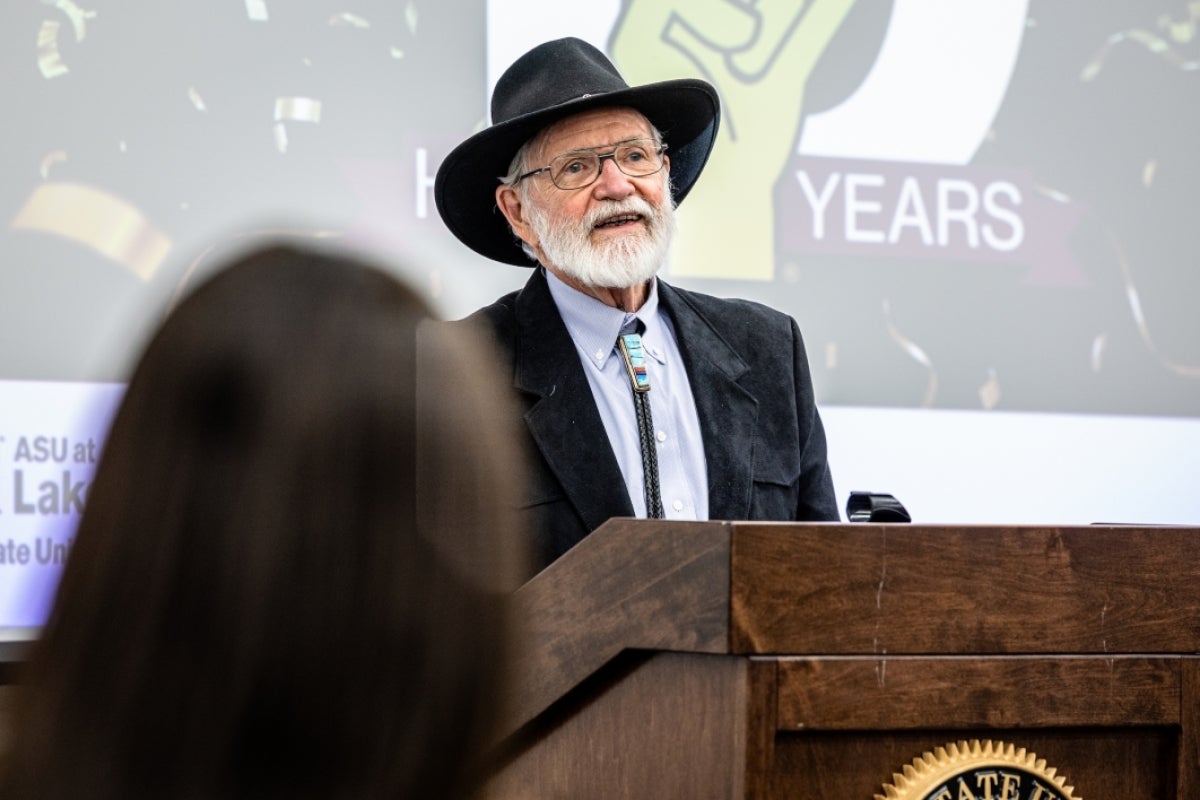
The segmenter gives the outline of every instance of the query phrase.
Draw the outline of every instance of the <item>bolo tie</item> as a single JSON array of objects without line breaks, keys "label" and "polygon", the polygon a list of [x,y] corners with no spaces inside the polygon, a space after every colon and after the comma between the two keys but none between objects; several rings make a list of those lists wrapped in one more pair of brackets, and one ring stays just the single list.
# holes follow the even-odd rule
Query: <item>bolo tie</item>
[{"label": "bolo tie", "polygon": [[[638,429],[644,474],[644,491],[648,518],[662,519],[664,515],[660,492],[657,456],[649,397],[651,386],[644,352],[639,331],[619,335],[617,345],[624,361],[631,385]],[[640,319],[637,328],[643,328]]]}]

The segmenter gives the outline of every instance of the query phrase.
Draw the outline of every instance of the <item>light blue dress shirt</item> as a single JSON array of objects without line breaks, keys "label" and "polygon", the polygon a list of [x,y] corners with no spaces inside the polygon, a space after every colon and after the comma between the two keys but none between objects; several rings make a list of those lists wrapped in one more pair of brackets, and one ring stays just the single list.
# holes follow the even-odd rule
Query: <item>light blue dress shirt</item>
[{"label": "light blue dress shirt", "polygon": [[651,385],[649,396],[656,443],[663,510],[666,519],[703,520],[708,518],[707,472],[698,416],[673,325],[666,314],[659,314],[656,277],[652,282],[645,305],[630,314],[568,286],[547,270],[548,287],[579,355],[604,426],[638,517],[647,517],[640,443],[630,380],[615,343],[622,328],[636,319],[644,324],[642,337]]}]

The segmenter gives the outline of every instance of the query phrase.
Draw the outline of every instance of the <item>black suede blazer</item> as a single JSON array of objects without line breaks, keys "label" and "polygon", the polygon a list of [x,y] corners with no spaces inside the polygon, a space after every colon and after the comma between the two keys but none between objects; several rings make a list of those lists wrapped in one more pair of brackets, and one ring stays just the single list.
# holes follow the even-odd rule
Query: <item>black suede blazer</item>
[{"label": "black suede blazer", "polygon": [[[672,287],[659,279],[660,308],[672,319],[695,398],[707,464],[710,519],[723,520],[838,521],[839,515],[828,465],[825,435],[815,403],[806,352],[798,326],[791,317],[754,302],[718,298]],[[531,470],[518,506],[524,527],[534,533],[540,568],[546,566],[611,517],[633,517],[633,508],[575,347],[553,301],[543,270],[537,267],[523,289],[504,296],[466,319],[494,334],[504,372],[511,374],[524,424],[514,423],[530,439]]]}]

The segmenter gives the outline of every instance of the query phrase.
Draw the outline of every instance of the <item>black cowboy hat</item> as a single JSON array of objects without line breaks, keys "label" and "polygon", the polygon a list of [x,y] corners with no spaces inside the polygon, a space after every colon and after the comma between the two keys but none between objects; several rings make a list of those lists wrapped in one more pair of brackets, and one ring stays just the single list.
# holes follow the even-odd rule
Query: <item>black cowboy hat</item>
[{"label": "black cowboy hat", "polygon": [[436,206],[448,229],[468,247],[492,259],[520,266],[533,266],[495,204],[494,192],[500,177],[506,174],[518,149],[540,130],[562,118],[597,107],[624,106],[640,111],[663,135],[668,144],[673,200],[679,203],[695,183],[714,145],[719,123],[719,101],[714,87],[699,79],[676,79],[630,88],[604,53],[578,38],[564,38],[539,45],[516,60],[497,81],[491,104],[492,125],[461,143],[442,162],[436,176],[434,190]]}]

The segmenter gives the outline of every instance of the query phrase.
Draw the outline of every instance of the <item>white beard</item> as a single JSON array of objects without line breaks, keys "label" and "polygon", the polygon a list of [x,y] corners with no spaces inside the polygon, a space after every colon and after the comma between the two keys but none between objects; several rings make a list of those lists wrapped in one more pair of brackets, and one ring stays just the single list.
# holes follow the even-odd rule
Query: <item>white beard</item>
[{"label": "white beard", "polygon": [[[643,284],[651,279],[665,262],[675,230],[674,205],[667,188],[664,202],[657,208],[642,198],[633,196],[620,201],[607,201],[578,221],[552,220],[544,210],[527,201],[525,205],[528,221],[547,260],[566,275],[589,287],[612,288],[626,288]],[[645,224],[645,230],[593,244],[590,233],[597,223],[616,214],[632,213],[641,215]]]}]

